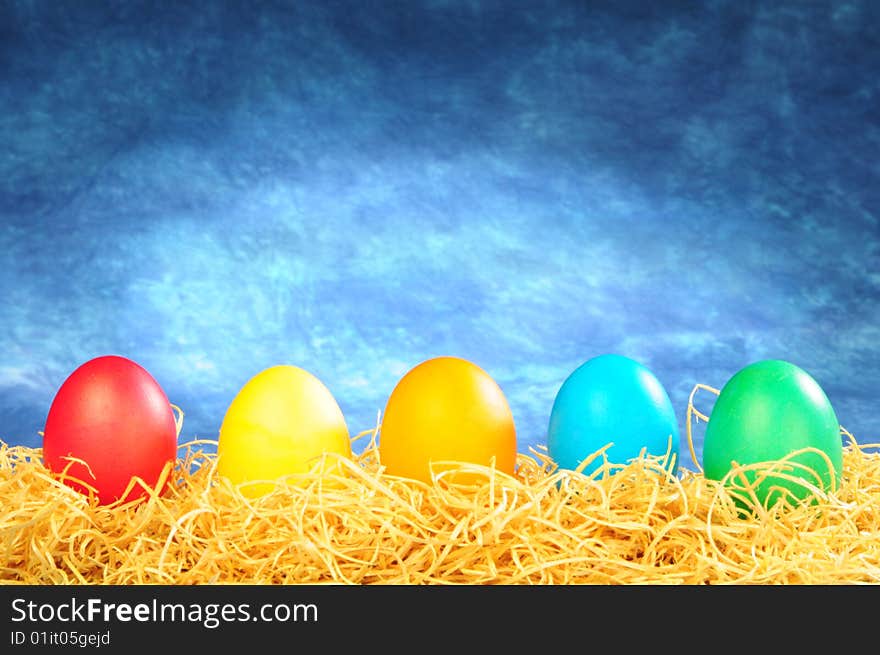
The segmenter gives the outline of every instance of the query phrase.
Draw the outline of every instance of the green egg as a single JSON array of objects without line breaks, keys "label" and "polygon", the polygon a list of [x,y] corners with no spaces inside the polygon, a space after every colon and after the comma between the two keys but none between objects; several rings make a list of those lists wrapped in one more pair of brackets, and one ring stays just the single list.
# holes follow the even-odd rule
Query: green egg
[{"label": "green egg", "polygon": [[[829,400],[819,384],[801,368],[783,360],[762,360],[754,363],[737,372],[723,387],[711,412],[704,437],[703,452],[704,475],[709,479],[722,480],[732,469],[734,461],[738,466],[761,465],[760,470],[748,470],[744,474],[760,505],[771,507],[781,498],[792,506],[814,495],[809,485],[831,492],[839,484],[842,472],[842,442],[838,420]],[[754,499],[742,489],[743,482],[728,477],[729,488],[740,506],[754,504]],[[764,463],[772,465],[786,458],[787,468],[769,469]],[[810,451],[791,455],[808,447],[820,452]],[[766,476],[756,485],[759,476]]]}]

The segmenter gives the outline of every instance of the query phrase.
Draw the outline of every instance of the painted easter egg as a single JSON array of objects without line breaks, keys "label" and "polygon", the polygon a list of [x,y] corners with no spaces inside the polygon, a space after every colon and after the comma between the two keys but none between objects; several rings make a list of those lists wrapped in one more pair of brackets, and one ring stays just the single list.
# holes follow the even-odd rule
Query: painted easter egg
[{"label": "painted easter egg", "polygon": [[[778,462],[785,459],[792,464],[787,470],[780,469],[777,475],[745,470],[746,485],[731,481],[733,486],[752,486],[757,500],[764,506],[771,506],[781,498],[795,505],[812,494],[810,485],[829,492],[839,482],[842,471],[842,442],[838,420],[830,401],[821,387],[806,371],[789,362],[771,359],[752,363],[733,375],[723,387],[711,411],[703,442],[703,462],[705,477],[722,481],[735,465],[744,466]],[[738,493],[739,498],[746,502],[755,502],[744,493]]]},{"label": "painted easter egg", "polygon": [[[512,475],[515,469],[517,449],[514,419],[503,391],[488,373],[472,362],[456,357],[437,357],[420,363],[403,376],[392,391],[385,408],[380,427],[379,456],[387,474],[430,482],[433,474],[440,474],[459,463],[469,463],[494,467],[499,471]],[[452,479],[457,483],[475,483],[480,475],[459,472]]]},{"label": "painted easter egg", "polygon": [[278,480],[295,484],[297,474],[341,473],[339,462],[324,454],[351,457],[350,437],[342,411],[328,388],[310,372],[292,365],[278,365],[264,370],[254,376],[241,388],[228,407],[221,425],[218,441],[218,473],[239,487],[246,496],[257,497],[273,491]]},{"label": "painted easter egg", "polygon": [[[92,488],[100,504],[109,504],[119,500],[125,502],[144,498],[148,493],[144,486],[155,488],[166,465],[175,461],[177,446],[177,425],[172,407],[164,391],[148,371],[130,359],[114,354],[91,359],[74,370],[57,391],[49,410],[43,435],[43,457],[45,465],[53,472],[64,475],[63,482],[86,495],[90,494]],[[130,490],[126,494],[126,489],[134,478],[141,479]]]},{"label": "painted easter egg", "polygon": [[[611,465],[624,465],[643,454],[663,459],[672,474],[678,471],[679,433],[677,421],[669,396],[656,376],[642,364],[630,358],[615,354],[603,354],[586,361],[564,381],[555,398],[551,412],[547,439],[548,453],[561,469],[581,470],[589,476],[603,465],[603,457],[597,456],[588,463],[583,462],[603,448],[608,461]],[[611,473],[618,469],[609,467]]]}]

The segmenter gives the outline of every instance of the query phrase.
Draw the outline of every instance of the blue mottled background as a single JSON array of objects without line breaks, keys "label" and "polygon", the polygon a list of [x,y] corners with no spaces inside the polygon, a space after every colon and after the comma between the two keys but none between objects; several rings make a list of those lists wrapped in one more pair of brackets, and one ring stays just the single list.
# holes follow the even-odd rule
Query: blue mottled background
[{"label": "blue mottled background", "polygon": [[1,0],[0,22],[0,440],[37,446],[53,395],[71,370],[96,355],[122,353],[145,366],[186,414],[181,440],[216,437],[225,409],[242,384],[264,367],[289,362],[316,373],[337,397],[353,433],[371,428],[398,378],[421,360],[444,353],[469,358],[490,372],[508,396],[518,427],[520,451],[544,443],[552,398],[567,375],[589,357],[613,350],[644,362],[667,388],[683,424],[688,394],[697,382],[719,387],[738,369],[759,358],[784,358],[803,367],[823,385],[844,425],[865,443],[880,438],[880,110],[880,2],[581,2],[408,0],[401,2],[70,2]]}]

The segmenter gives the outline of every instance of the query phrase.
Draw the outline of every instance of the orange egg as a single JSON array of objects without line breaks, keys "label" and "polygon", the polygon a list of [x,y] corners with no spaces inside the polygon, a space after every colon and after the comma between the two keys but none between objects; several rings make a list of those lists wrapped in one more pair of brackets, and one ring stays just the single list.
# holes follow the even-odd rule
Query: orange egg
[{"label": "orange egg", "polygon": [[[504,394],[498,384],[482,369],[469,361],[454,357],[438,357],[421,363],[412,369],[399,381],[389,398],[380,426],[379,451],[380,460],[387,474],[430,482],[432,467],[435,474],[450,466],[439,462],[476,464],[495,467],[499,471],[513,475],[516,461],[516,432],[512,414]],[[472,483],[476,478],[471,475],[457,475],[454,482]]]}]

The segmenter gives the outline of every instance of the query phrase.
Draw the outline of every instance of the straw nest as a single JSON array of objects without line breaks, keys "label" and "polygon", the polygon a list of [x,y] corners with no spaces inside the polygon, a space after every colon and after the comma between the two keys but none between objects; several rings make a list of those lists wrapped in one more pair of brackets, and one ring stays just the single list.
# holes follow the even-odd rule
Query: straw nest
[{"label": "straw nest", "polygon": [[[730,479],[719,483],[687,469],[670,476],[664,458],[642,457],[622,467],[605,464],[592,475],[558,469],[541,449],[518,455],[517,471],[512,477],[488,467],[461,464],[459,468],[480,474],[479,482],[460,485],[439,473],[431,485],[387,475],[380,467],[375,428],[354,437],[370,441],[352,460],[341,459],[342,474],[305,476],[277,484],[269,494],[252,500],[216,473],[216,457],[209,441],[194,441],[182,446],[175,466],[166,468],[168,483],[162,495],[152,490],[144,502],[102,507],[62,483],[42,465],[40,449],[0,444],[0,584],[280,584],[313,583],[374,584],[843,584],[880,582],[880,456],[873,446],[859,445],[845,429],[843,479],[831,493],[815,489],[809,502],[765,508],[753,502],[746,514],[734,500],[735,483],[746,467],[734,470]],[[702,416],[690,406],[688,413],[688,439],[692,449],[691,423]]]}]

